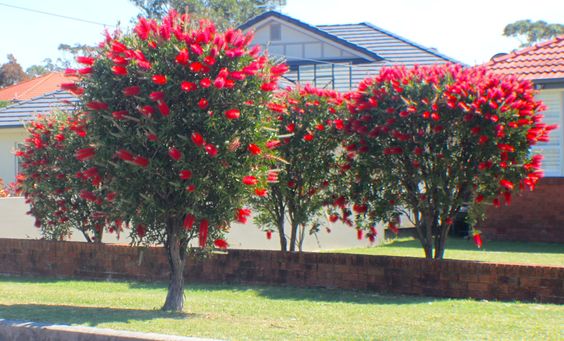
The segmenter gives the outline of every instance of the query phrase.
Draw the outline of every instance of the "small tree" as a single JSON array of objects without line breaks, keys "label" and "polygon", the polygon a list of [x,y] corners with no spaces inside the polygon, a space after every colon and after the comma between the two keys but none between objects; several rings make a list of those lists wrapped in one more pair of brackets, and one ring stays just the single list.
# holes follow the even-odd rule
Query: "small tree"
[{"label": "small tree", "polygon": [[[335,135],[335,131],[343,128],[341,116],[339,110],[343,100],[337,92],[312,88],[308,85],[280,92],[277,100],[269,106],[278,123],[278,128],[282,135],[279,144],[275,145],[281,159],[285,161],[281,166],[279,177],[273,180],[268,189],[256,189],[257,198],[255,205],[258,210],[256,221],[267,229],[267,237],[273,229],[278,231],[282,251],[288,251],[288,244],[285,227],[285,216],[288,215],[290,222],[290,251],[301,250],[308,223],[310,233],[315,233],[320,225],[317,219],[326,199],[325,190],[329,185],[329,171],[336,162],[336,150],[339,145],[339,140]],[[261,154],[259,148],[255,152]]]},{"label": "small tree", "polygon": [[252,144],[266,150],[265,145],[271,134],[265,109],[279,78],[287,66],[271,66],[266,56],[259,56],[259,48],[248,49],[252,35],[229,29],[224,33],[217,32],[213,23],[203,20],[198,23],[190,22],[188,16],[170,12],[161,23],[141,18],[134,30],[136,34],[123,36],[118,33],[107,37],[96,56],[78,58],[86,67],[77,71],[84,77],[75,90],[84,91],[83,102],[89,118],[88,130],[94,140],[92,146],[85,151],[101,171],[112,175],[112,180],[103,184],[116,193],[115,205],[122,213],[122,220],[130,222],[133,229],[132,239],[138,243],[163,243],[166,247],[170,268],[170,282],[163,310],[182,311],[185,257],[191,240],[197,238],[199,247],[208,251],[211,247],[227,248],[223,235],[232,220],[245,220],[250,211],[242,206],[246,197],[257,186],[264,186],[270,153],[258,155],[248,150]]},{"label": "small tree", "polygon": [[62,240],[68,238],[74,229],[79,230],[88,242],[101,242],[104,228],[107,224],[107,215],[103,213],[108,208],[103,206],[106,197],[111,199],[112,193],[104,196],[100,185],[102,177],[97,171],[73,156],[77,149],[83,148],[88,144],[83,118],[62,112],[56,112],[46,116],[40,116],[27,125],[29,136],[20,150],[16,151],[16,155],[21,159],[21,173],[19,177],[19,187],[31,207],[30,213],[36,218],[35,225],[40,229],[44,238],[52,240]]},{"label": "small tree", "polygon": [[350,115],[346,127],[351,139],[347,143],[355,146],[353,153],[346,154],[350,169],[349,199],[357,206],[356,217],[361,227],[366,229],[379,220],[389,222],[392,229],[400,214],[407,213],[414,224],[427,258],[442,258],[447,234],[455,216],[463,205],[470,206],[470,223],[476,222],[478,203],[487,202],[497,206],[504,202],[509,205],[513,191],[527,187],[532,189],[542,174],[540,170],[540,155],[530,156],[530,146],[540,141],[546,141],[548,132],[553,128],[542,123],[541,102],[535,100],[531,82],[487,73],[483,68],[464,68],[452,65],[409,68],[397,67],[385,69],[377,77],[365,79],[351,96]]}]

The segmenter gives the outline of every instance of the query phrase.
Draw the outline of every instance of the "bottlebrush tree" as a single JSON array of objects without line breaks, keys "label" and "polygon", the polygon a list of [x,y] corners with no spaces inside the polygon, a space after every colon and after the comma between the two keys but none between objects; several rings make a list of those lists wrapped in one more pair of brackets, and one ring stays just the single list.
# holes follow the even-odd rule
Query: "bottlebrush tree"
[{"label": "bottlebrush tree", "polygon": [[96,56],[77,59],[86,66],[76,72],[82,78],[76,85],[67,85],[68,89],[82,94],[84,109],[88,114],[88,129],[93,141],[90,151],[92,160],[100,170],[112,175],[112,180],[103,184],[116,194],[115,205],[122,213],[121,220],[131,223],[134,242],[163,243],[167,251],[170,267],[170,282],[163,310],[181,311],[183,307],[183,290],[185,257],[191,240],[199,239],[197,245],[204,250],[228,247],[223,237],[232,220],[244,220],[251,213],[243,205],[246,198],[257,187],[264,187],[271,158],[269,151],[258,155],[249,146],[256,146],[266,151],[266,143],[275,137],[266,109],[279,78],[288,68],[284,65],[272,65],[257,47],[248,47],[253,35],[230,29],[223,33],[217,32],[211,21],[191,22],[188,16],[171,12],[160,22],[140,18],[131,35],[108,34]]},{"label": "bottlebrush tree", "polygon": [[[318,218],[326,200],[326,189],[330,182],[330,170],[336,162],[337,148],[340,142],[336,132],[343,129],[342,112],[343,97],[335,91],[317,89],[305,84],[305,86],[278,92],[276,100],[268,106],[275,117],[281,135],[279,140],[269,145],[270,148],[276,148],[279,157],[284,161],[277,170],[280,175],[268,178],[272,184],[267,188],[257,188],[255,203],[258,213],[255,220],[267,230],[267,237],[270,237],[273,230],[278,230],[281,251],[288,251],[288,243],[285,226],[285,215],[290,219],[289,251],[301,250],[304,237],[308,224],[311,232],[317,231],[320,225]],[[259,154],[263,151],[255,147],[251,152]]]},{"label": "bottlebrush tree", "polygon": [[[102,176],[96,170],[72,155],[88,144],[82,116],[55,111],[47,116],[40,116],[26,126],[29,136],[16,154],[21,160],[21,172],[18,176],[18,186],[31,208],[29,212],[35,217],[35,226],[40,228],[43,237],[52,240],[62,240],[68,238],[75,229],[81,232],[87,242],[101,242],[104,230],[108,225],[106,212],[109,207],[104,207],[103,192],[100,186]],[[116,227],[110,227],[112,232]],[[106,196],[111,199],[112,194]]]},{"label": "bottlebrush tree", "polygon": [[405,212],[414,224],[427,258],[442,258],[449,229],[461,207],[466,204],[470,210],[470,223],[475,224],[479,204],[508,205],[514,192],[527,187],[532,190],[541,175],[541,156],[530,154],[530,147],[540,141],[547,141],[549,131],[555,127],[542,123],[542,103],[535,100],[532,83],[514,78],[492,74],[481,68],[465,68],[453,65],[408,68],[398,67],[384,69],[378,76],[366,79],[359,84],[358,91],[351,94],[350,115],[346,123],[349,172],[348,199],[357,206],[356,220],[360,228],[367,229],[378,221],[389,222],[390,228],[395,229],[398,216]]}]

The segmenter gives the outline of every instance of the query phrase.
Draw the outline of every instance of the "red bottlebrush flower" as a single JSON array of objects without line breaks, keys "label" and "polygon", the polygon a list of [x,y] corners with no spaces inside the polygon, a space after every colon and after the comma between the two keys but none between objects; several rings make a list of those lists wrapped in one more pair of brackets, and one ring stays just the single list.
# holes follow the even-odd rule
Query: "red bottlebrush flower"
[{"label": "red bottlebrush flower", "polygon": [[267,240],[271,240],[272,236],[272,232],[271,230],[267,230],[266,232],[266,236]]},{"label": "red bottlebrush flower", "polygon": [[195,83],[187,81],[183,81],[182,83],[181,81],[181,89],[186,92],[190,92],[195,90],[197,89],[197,85]]},{"label": "red bottlebrush flower", "polygon": [[315,129],[319,131],[323,131],[325,130],[325,126],[322,124],[317,124],[315,127]]},{"label": "red bottlebrush flower", "polygon": [[359,214],[365,213],[367,210],[367,206],[365,205],[358,204],[354,204],[353,207],[353,211],[354,211]]},{"label": "red bottlebrush flower", "polygon": [[183,222],[183,226],[185,230],[189,230],[192,229],[196,218],[195,217],[193,214],[189,213],[188,214],[187,213]]},{"label": "red bottlebrush flower", "polygon": [[169,155],[173,160],[178,161],[182,156],[182,155],[181,151],[176,148],[172,147],[170,147],[168,153]]},{"label": "red bottlebrush flower", "polygon": [[139,94],[140,92],[140,87],[138,86],[131,86],[123,89],[122,92],[124,95],[125,96],[135,96]]},{"label": "red bottlebrush flower", "polygon": [[202,248],[204,248],[207,242],[208,232],[209,224],[207,220],[206,219],[202,219],[200,222],[199,231],[199,246]]},{"label": "red bottlebrush flower", "polygon": [[155,109],[150,105],[146,105],[139,108],[140,113],[147,117],[151,117],[155,112]]},{"label": "red bottlebrush flower", "polygon": [[127,161],[131,161],[133,160],[133,156],[131,153],[124,149],[119,149],[115,154],[116,156],[122,160]]},{"label": "red bottlebrush flower", "polygon": [[181,170],[179,173],[179,177],[183,180],[187,180],[191,178],[192,176],[192,172],[190,170],[186,170],[185,168],[185,170]]},{"label": "red bottlebrush flower", "polygon": [[115,199],[117,195],[117,193],[115,192],[110,192],[106,194],[106,200],[110,202],[113,202]]},{"label": "red bottlebrush flower", "polygon": [[63,142],[65,140],[65,136],[62,134],[57,134],[56,136],[55,134],[55,139],[59,142]]},{"label": "red bottlebrush flower", "polygon": [[473,240],[475,244],[478,248],[481,248],[483,244],[481,236],[482,235],[478,232],[474,232],[473,235]]},{"label": "red bottlebrush flower", "polygon": [[87,65],[91,65],[90,66],[94,64],[95,60],[93,57],[82,56],[78,56],[76,59],[77,62],[81,64]]},{"label": "red bottlebrush flower", "polygon": [[85,148],[77,150],[75,154],[76,159],[80,160],[78,161],[83,161],[88,160],[94,157],[95,153],[95,149],[91,147],[87,148]]},{"label": "red bottlebrush flower", "polygon": [[205,151],[208,155],[212,157],[216,157],[218,152],[217,148],[212,144],[206,144],[205,147]]},{"label": "red bottlebrush flower", "polygon": [[245,185],[252,186],[256,185],[258,183],[258,179],[254,176],[250,175],[243,177],[242,181]]},{"label": "red bottlebrush flower", "polygon": [[487,142],[489,139],[489,137],[484,135],[481,135],[479,139],[479,144],[483,144]]},{"label": "red bottlebrush flower", "polygon": [[198,102],[198,107],[203,110],[207,108],[209,104],[208,100],[205,98],[201,98]]},{"label": "red bottlebrush flower", "polygon": [[155,75],[152,78],[153,83],[157,85],[164,85],[167,83],[167,79],[166,75],[162,75],[159,74]]},{"label": "red bottlebrush flower", "polygon": [[343,120],[339,119],[337,119],[333,121],[334,124],[336,129],[339,130],[340,130],[344,129],[344,125]]},{"label": "red bottlebrush flower", "polygon": [[141,238],[143,238],[146,234],[146,229],[144,225],[142,224],[138,224],[136,228],[136,234]]},{"label": "red bottlebrush flower", "polygon": [[266,92],[270,92],[276,90],[278,87],[276,82],[270,82],[268,83],[263,83],[261,86],[261,90]]},{"label": "red bottlebrush flower", "polygon": [[222,77],[218,77],[214,80],[213,84],[216,88],[220,89],[224,88],[226,83],[226,79]]},{"label": "red bottlebrush flower", "polygon": [[112,72],[116,75],[123,76],[128,74],[126,67],[120,65],[116,65],[111,68]]},{"label": "red bottlebrush flower", "polygon": [[248,218],[251,214],[252,213],[250,209],[246,208],[242,208],[237,210],[236,219],[239,223],[243,223],[243,224],[247,223]]},{"label": "red bottlebrush flower", "polygon": [[186,191],[190,192],[194,192],[196,188],[197,187],[193,184],[191,184],[186,187]]},{"label": "red bottlebrush flower", "polygon": [[106,110],[108,109],[108,104],[103,102],[96,101],[93,101],[86,103],[86,105],[89,109],[97,111]]},{"label": "red bottlebrush flower", "polygon": [[484,196],[482,194],[478,194],[475,199],[475,201],[474,199],[475,203],[480,203],[484,200]]},{"label": "red bottlebrush flower", "polygon": [[228,244],[224,239],[216,239],[214,242],[214,244],[217,248],[222,249],[227,249],[229,245]]},{"label": "red bottlebrush flower", "polygon": [[295,125],[294,123],[291,123],[287,124],[285,128],[286,128],[286,129],[289,133],[293,133],[295,130]]},{"label": "red bottlebrush flower", "polygon": [[154,91],[149,94],[149,98],[154,101],[156,102],[164,99],[164,95],[165,95],[163,91]]},{"label": "red bottlebrush flower", "polygon": [[211,85],[211,80],[208,78],[203,78],[205,79],[200,80],[200,86],[203,88],[209,88]]},{"label": "red bottlebrush flower", "polygon": [[160,112],[162,116],[167,117],[170,113],[170,109],[168,105],[163,101],[158,101],[157,106],[158,107]]},{"label": "red bottlebrush flower", "polygon": [[403,153],[403,149],[400,147],[387,147],[389,148],[385,148],[383,152],[385,156],[386,155],[396,155],[401,154]]},{"label": "red bottlebrush flower", "polygon": [[313,140],[314,139],[314,135],[310,133],[306,133],[303,137],[304,141],[307,141],[308,142]]},{"label": "red bottlebrush flower", "polygon": [[189,61],[189,53],[186,48],[179,51],[179,52],[175,59],[176,63],[183,65],[187,65]]},{"label": "red bottlebrush flower", "polygon": [[198,146],[203,146],[205,143],[205,141],[202,135],[196,132],[195,132],[191,134],[191,138],[192,142]]},{"label": "red bottlebrush flower", "polygon": [[492,203],[494,207],[499,208],[500,206],[500,202],[498,198],[496,198],[492,200]]},{"label": "red bottlebrush flower", "polygon": [[332,224],[333,223],[337,222],[338,218],[339,218],[338,215],[334,214],[332,214],[329,216],[329,220]]},{"label": "red bottlebrush flower", "polygon": [[128,115],[128,111],[124,110],[120,110],[122,111],[116,111],[112,112],[112,117],[117,120],[121,120],[125,118],[123,117],[126,115]]},{"label": "red bottlebrush flower", "polygon": [[399,233],[399,229],[396,224],[397,223],[391,222],[389,222],[388,225],[388,229],[393,233],[397,235]]},{"label": "red bottlebrush flower", "polygon": [[274,149],[279,146],[280,146],[281,142],[278,140],[269,140],[271,141],[267,141],[266,146],[269,149]]},{"label": "red bottlebrush flower", "polygon": [[362,240],[363,236],[363,231],[361,229],[357,229],[357,238],[358,240]]},{"label": "red bottlebrush flower", "polygon": [[264,197],[267,196],[267,192],[268,193],[266,189],[262,188],[256,188],[255,190],[255,194],[260,197]]},{"label": "red bottlebrush flower", "polygon": [[202,71],[204,67],[202,63],[198,62],[192,62],[189,67],[190,69],[193,73],[197,73]]},{"label": "red bottlebrush flower", "polygon": [[226,111],[225,110],[225,114],[226,118],[231,120],[234,119],[238,119],[240,116],[240,111],[237,109],[230,109]]},{"label": "red bottlebrush flower", "polygon": [[262,152],[261,148],[255,144],[249,144],[247,149],[251,154],[256,155],[260,155]]},{"label": "red bottlebrush flower", "polygon": [[143,157],[139,156],[136,156],[130,161],[134,164],[141,167],[146,168],[148,165],[149,164],[149,160]]},{"label": "red bottlebrush flower", "polygon": [[501,186],[509,190],[512,190],[514,187],[513,183],[510,181],[506,179],[503,179],[499,182]]},{"label": "red bottlebrush flower", "polygon": [[92,73],[92,69],[94,68],[90,67],[84,67],[86,68],[82,68],[77,70],[80,75],[84,75]]}]

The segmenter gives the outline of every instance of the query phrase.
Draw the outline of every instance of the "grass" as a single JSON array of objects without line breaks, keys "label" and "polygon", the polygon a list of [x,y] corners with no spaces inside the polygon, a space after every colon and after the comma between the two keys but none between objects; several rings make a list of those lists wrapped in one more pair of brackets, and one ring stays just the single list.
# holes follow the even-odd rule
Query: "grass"
[{"label": "grass", "polygon": [[386,296],[361,292],[262,286],[224,285],[189,285],[186,291],[186,313],[168,313],[158,310],[165,298],[166,285],[162,283],[114,282],[36,279],[8,277],[0,277],[0,318],[27,320],[39,322],[93,326],[104,328],[237,340],[352,340],[363,339],[396,340],[556,340],[564,338],[563,321],[564,305],[444,299],[422,297]]},{"label": "grass", "polygon": [[[484,241],[482,249],[478,249],[471,240],[450,237],[447,241],[444,259],[453,259],[503,263],[528,264],[534,264],[556,266],[564,266],[564,244],[550,243],[540,243],[497,241]],[[342,250],[332,250],[332,252],[377,255],[399,256],[410,257],[424,257],[424,253],[419,241],[412,237],[388,240],[384,245],[364,248],[358,248]]]}]

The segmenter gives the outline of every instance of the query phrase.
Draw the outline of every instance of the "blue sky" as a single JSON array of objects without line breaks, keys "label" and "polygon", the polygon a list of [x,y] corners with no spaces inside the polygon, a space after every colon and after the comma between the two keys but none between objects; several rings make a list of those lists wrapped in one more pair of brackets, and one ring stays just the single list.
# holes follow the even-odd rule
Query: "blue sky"
[{"label": "blue sky", "polygon": [[[564,23],[564,1],[550,0],[476,0],[472,1],[440,0],[287,0],[287,5],[282,9],[283,13],[310,24],[336,24],[368,22],[425,46],[437,48],[440,52],[470,65],[484,62],[497,52],[507,52],[518,47],[519,41],[501,36],[504,25],[521,19],[544,20],[550,23]],[[0,0],[0,62],[5,63],[7,53],[12,53],[24,68],[34,64],[40,64],[44,58],[58,59],[61,55],[57,48],[60,43],[75,44],[95,44],[102,40],[103,25],[90,24],[6,7],[1,4],[13,5],[113,25],[122,22],[121,28],[129,28],[131,19],[139,12],[128,0]]]}]

